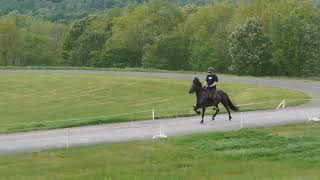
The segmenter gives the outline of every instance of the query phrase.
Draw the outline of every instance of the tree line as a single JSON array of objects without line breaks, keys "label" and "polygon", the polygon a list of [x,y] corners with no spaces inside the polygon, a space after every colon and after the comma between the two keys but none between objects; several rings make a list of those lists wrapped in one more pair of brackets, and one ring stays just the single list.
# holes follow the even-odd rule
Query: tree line
[{"label": "tree line", "polygon": [[[125,7],[129,5],[140,4],[149,2],[149,0],[0,0],[0,16],[5,15],[12,11],[16,11],[21,14],[28,15],[36,16],[46,20],[63,23],[67,23],[73,20],[77,19],[82,18],[90,14],[99,12],[100,13],[106,12],[110,9],[115,8],[121,8]],[[171,1],[177,3],[180,5],[190,4],[191,3],[197,5],[205,5],[210,3],[224,1],[222,0],[173,0]],[[228,0],[231,2],[234,2],[238,0]],[[249,1],[247,0],[241,0],[244,1]]]},{"label": "tree line", "polygon": [[188,70],[203,71],[209,66],[214,66],[219,72],[232,73],[243,75],[320,76],[320,14],[319,10],[314,2],[294,0],[256,0],[240,2],[226,1],[210,3],[197,1],[197,4],[180,3],[163,0],[154,0],[149,2],[132,4],[123,8],[113,8],[104,13],[95,13],[74,21],[69,24],[47,21],[37,17],[23,15],[13,12],[0,18],[0,65],[61,65],[107,67],[137,67],[173,70]]},{"label": "tree line", "polygon": [[36,16],[46,20],[63,23],[66,23],[76,19],[82,18],[90,14],[98,11],[103,12],[108,11],[106,10],[116,7],[120,7],[118,8],[124,7],[131,3],[138,3],[138,0],[0,0],[0,15],[5,15],[12,11],[16,11],[21,14]]},{"label": "tree line", "polygon": [[63,39],[63,35],[66,29],[66,26],[62,24],[53,23],[32,17],[33,16],[27,16],[19,15],[15,13],[11,13],[7,15],[0,18],[0,65],[4,66],[13,65],[49,65],[62,64],[64,61],[61,54],[62,50]]}]

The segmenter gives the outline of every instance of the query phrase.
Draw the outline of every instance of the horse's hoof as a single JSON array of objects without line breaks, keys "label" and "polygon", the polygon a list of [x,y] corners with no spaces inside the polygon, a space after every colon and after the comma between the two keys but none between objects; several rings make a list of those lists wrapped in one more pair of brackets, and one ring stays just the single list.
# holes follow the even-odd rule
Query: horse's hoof
[{"label": "horse's hoof", "polygon": [[233,120],[232,119],[231,115],[230,117],[229,115],[229,121]]},{"label": "horse's hoof", "polygon": [[216,120],[215,119],[215,117],[212,117],[212,121]]},{"label": "horse's hoof", "polygon": [[202,122],[201,120],[200,124],[204,124],[203,120]]},{"label": "horse's hoof", "polygon": [[197,110],[196,114],[199,115],[202,113],[198,111]]}]

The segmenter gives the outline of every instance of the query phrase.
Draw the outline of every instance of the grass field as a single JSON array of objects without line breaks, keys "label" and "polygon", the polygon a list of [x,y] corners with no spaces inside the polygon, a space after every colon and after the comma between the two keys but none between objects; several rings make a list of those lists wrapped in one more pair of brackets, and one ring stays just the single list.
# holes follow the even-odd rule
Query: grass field
[{"label": "grass field", "polygon": [[0,179],[13,180],[34,179],[108,179],[179,179],[234,179],[238,180],[259,179],[319,179],[320,173],[319,169],[320,163],[320,124],[311,124],[290,125],[281,127],[256,129],[245,129],[240,131],[200,134],[182,137],[170,138],[166,140],[123,143],[76,148],[18,155],[2,156],[0,163]]},{"label": "grass field", "polygon": [[[55,74],[41,75],[17,75],[2,74],[0,77],[0,133],[9,132],[76,126],[104,123],[147,119],[151,119],[151,110],[155,109],[156,118],[195,115],[191,108],[195,101],[195,97],[187,94],[192,82],[187,80],[126,77],[83,75],[59,75]],[[235,104],[244,104],[265,101],[274,101],[267,104],[244,106],[245,110],[267,109],[274,108],[280,103],[281,99],[309,98],[306,94],[296,91],[250,85],[230,84],[224,83],[219,87],[228,93]],[[142,113],[118,116],[104,117],[99,117],[109,115],[134,112],[140,111],[149,111]],[[307,101],[289,101],[288,105],[297,105]],[[48,121],[54,121],[58,123],[44,123]],[[22,123],[29,123],[32,122],[38,122],[30,125]]]}]

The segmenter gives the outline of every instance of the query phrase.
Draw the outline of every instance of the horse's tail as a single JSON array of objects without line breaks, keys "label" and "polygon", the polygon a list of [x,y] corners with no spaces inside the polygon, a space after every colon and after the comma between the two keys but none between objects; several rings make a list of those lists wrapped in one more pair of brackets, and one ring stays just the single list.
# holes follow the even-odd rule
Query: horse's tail
[{"label": "horse's tail", "polygon": [[234,105],[231,101],[229,97],[227,96],[228,107],[232,110],[234,111],[238,111],[239,109],[239,107]]}]

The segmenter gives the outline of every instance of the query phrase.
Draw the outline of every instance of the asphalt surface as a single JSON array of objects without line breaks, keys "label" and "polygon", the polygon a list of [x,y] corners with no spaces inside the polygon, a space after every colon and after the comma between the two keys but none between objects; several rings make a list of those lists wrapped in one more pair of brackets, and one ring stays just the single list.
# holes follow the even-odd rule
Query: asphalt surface
[{"label": "asphalt surface", "polygon": [[[308,122],[312,117],[316,119],[320,117],[320,82],[313,83],[301,81],[282,79],[273,79],[246,77],[240,77],[224,75],[220,75],[220,80],[226,82],[231,82],[252,84],[299,90],[307,93],[315,99],[305,105],[277,110],[258,111],[252,112],[232,113],[233,119],[230,123],[228,120],[228,116],[224,114],[218,115],[215,121],[211,121],[211,117],[205,117],[205,124],[201,126],[199,116],[179,118],[174,118],[155,120],[100,125],[41,131],[0,135],[0,154],[8,154],[28,152],[34,152],[51,149],[95,144],[110,143],[139,140],[151,140],[153,136],[159,134],[160,130],[169,137],[172,136],[178,136],[196,133],[216,131],[224,131],[237,130],[243,128],[266,127],[293,123]],[[148,77],[165,78],[188,79],[192,80],[195,76],[204,77],[204,75],[198,74],[159,73],[129,72],[115,72],[101,71],[77,70],[0,70],[0,76],[3,74],[75,74],[90,75],[113,76],[131,76]]]}]

